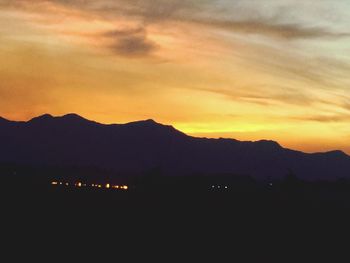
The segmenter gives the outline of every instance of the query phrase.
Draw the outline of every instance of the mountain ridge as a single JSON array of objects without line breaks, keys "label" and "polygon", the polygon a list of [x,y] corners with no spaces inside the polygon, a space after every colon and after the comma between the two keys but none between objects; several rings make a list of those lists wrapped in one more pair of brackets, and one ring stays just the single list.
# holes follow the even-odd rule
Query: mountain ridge
[{"label": "mountain ridge", "polygon": [[[238,140],[234,138],[224,137],[215,138],[203,137],[198,137],[189,135],[175,128],[174,126],[160,123],[152,119],[147,119],[122,123],[113,123],[107,124],[90,120],[79,115],[75,113],[70,113],[59,116],[55,116],[47,113],[34,117],[27,121],[14,121],[0,116],[0,121],[4,121],[12,123],[27,123],[51,120],[65,120],[69,119],[83,120],[87,122],[94,123],[98,124],[102,126],[136,126],[146,124],[144,125],[157,126],[171,128],[189,137],[200,139],[217,140],[234,141],[250,143],[258,143],[265,144],[263,143],[274,145],[286,149],[305,153],[305,152],[298,150],[289,149],[282,146],[276,141],[268,139],[260,139],[255,141],[253,140]],[[350,156],[343,151],[338,149],[331,150],[322,152],[314,152],[309,154],[335,153],[340,153],[350,157]]]},{"label": "mountain ridge", "polygon": [[337,150],[321,153],[306,153],[285,148],[273,140],[243,141],[227,138],[201,138],[189,136],[170,125],[163,125],[151,119],[131,122],[123,124],[102,124],[71,113],[61,116],[55,117],[49,114],[42,115],[25,122],[15,122],[0,118],[0,162],[28,163],[37,165],[88,166],[110,169],[123,173],[142,173],[156,167],[168,175],[233,173],[238,174],[247,174],[260,179],[271,177],[280,178],[287,175],[290,171],[305,179],[328,179],[332,180],[342,177],[350,177],[350,157],[342,151]]}]

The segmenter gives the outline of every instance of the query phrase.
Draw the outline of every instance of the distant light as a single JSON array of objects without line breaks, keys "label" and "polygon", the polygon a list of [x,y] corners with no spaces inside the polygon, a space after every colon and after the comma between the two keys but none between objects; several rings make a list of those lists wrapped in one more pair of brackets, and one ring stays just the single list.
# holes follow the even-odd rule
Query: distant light
[{"label": "distant light", "polygon": [[268,184],[271,186],[273,186],[273,184],[271,183]]},{"label": "distant light", "polygon": [[212,188],[215,188],[214,184],[213,186],[212,184]]},{"label": "distant light", "polygon": [[82,183],[80,182],[78,182],[78,187],[81,187],[82,185]]},{"label": "distant light", "polygon": [[69,186],[69,183],[64,184],[67,186]]},{"label": "distant light", "polygon": [[101,188],[103,186],[99,185],[98,184],[98,188]]},{"label": "distant light", "polygon": [[225,189],[228,189],[228,186],[225,186]]},{"label": "distant light", "polygon": [[110,184],[108,182],[106,185],[107,190],[108,189],[110,188]]},{"label": "distant light", "polygon": [[129,187],[125,185],[121,187],[122,189],[127,190],[128,188]]},{"label": "distant light", "polygon": [[62,185],[62,182],[58,183],[61,185]]},{"label": "distant light", "polygon": [[217,187],[220,188],[220,186]]},{"label": "distant light", "polygon": [[53,182],[50,184],[55,185],[59,184],[57,183],[59,182]]}]

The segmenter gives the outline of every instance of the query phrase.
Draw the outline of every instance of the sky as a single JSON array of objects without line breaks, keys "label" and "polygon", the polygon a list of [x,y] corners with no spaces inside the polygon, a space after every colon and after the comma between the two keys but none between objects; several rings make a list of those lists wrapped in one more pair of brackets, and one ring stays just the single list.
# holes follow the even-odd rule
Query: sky
[{"label": "sky", "polygon": [[286,147],[311,152],[338,149],[350,152],[350,1],[346,0],[126,0],[0,0],[0,116],[13,120],[26,120],[45,113],[60,115],[73,112],[103,123],[120,123],[151,118],[161,123],[170,124],[187,134],[203,137],[224,137],[245,140],[272,139]]}]

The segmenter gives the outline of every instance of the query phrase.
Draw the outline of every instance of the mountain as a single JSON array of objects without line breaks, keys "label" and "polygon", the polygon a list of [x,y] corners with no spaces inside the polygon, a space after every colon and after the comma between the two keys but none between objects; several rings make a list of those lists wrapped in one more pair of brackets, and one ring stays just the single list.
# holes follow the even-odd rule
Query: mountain
[{"label": "mountain", "polygon": [[139,174],[156,168],[161,170],[165,175],[218,174],[231,173],[243,175],[249,175],[259,179],[272,178],[281,178],[290,173],[307,180],[325,179],[330,180],[350,177],[350,157],[341,151],[335,151],[309,154],[284,148],[274,141],[263,140],[254,142],[229,139],[212,139],[191,137],[177,130],[171,126],[159,124],[153,120],[138,121],[125,124],[115,124],[107,125],[88,120],[76,114],[70,114],[58,117],[46,114],[24,122],[13,122],[0,117],[0,163],[28,164],[37,166],[84,167],[94,167],[127,174]]}]

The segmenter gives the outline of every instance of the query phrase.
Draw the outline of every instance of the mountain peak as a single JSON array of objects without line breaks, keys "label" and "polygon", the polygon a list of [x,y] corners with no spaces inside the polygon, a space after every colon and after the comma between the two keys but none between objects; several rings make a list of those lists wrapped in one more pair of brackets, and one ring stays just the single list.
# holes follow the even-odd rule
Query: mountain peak
[{"label": "mountain peak", "polygon": [[35,117],[28,121],[28,122],[32,123],[34,122],[38,122],[52,120],[54,117],[52,115],[48,114],[44,114],[42,115],[41,115],[37,117]]},{"label": "mountain peak", "polygon": [[155,120],[151,119],[147,119],[145,120],[144,121],[144,122],[149,123],[156,123],[157,125],[157,122]]},{"label": "mountain peak", "polygon": [[28,121],[28,123],[46,123],[49,121],[53,121],[53,120],[57,121],[70,122],[92,122],[94,121],[90,121],[79,115],[74,113],[70,113],[62,116],[53,116],[50,114],[44,114],[37,117],[35,117]]},{"label": "mountain peak", "polygon": [[346,153],[340,150],[332,150],[334,151],[330,151],[326,152],[326,154],[336,157],[349,157]]},{"label": "mountain peak", "polygon": [[166,126],[164,125],[159,123],[152,119],[145,119],[147,120],[143,120],[131,122],[130,122],[125,125],[129,125],[144,126],[144,125],[151,126]]},{"label": "mountain peak", "polygon": [[86,121],[88,120],[83,117],[77,114],[73,113],[68,113],[70,114],[66,114],[58,118],[61,118],[59,119],[70,120]]},{"label": "mountain peak", "polygon": [[264,139],[265,140],[261,140],[254,142],[259,145],[263,145],[267,147],[276,148],[282,148],[282,146],[277,142],[272,140],[268,140]]},{"label": "mountain peak", "polygon": [[162,134],[174,134],[183,136],[187,136],[187,135],[170,125],[166,125],[158,122],[152,119],[147,119],[145,120],[137,121],[124,124],[125,127],[135,128],[137,129],[144,130],[148,130],[148,132],[159,132]]}]

